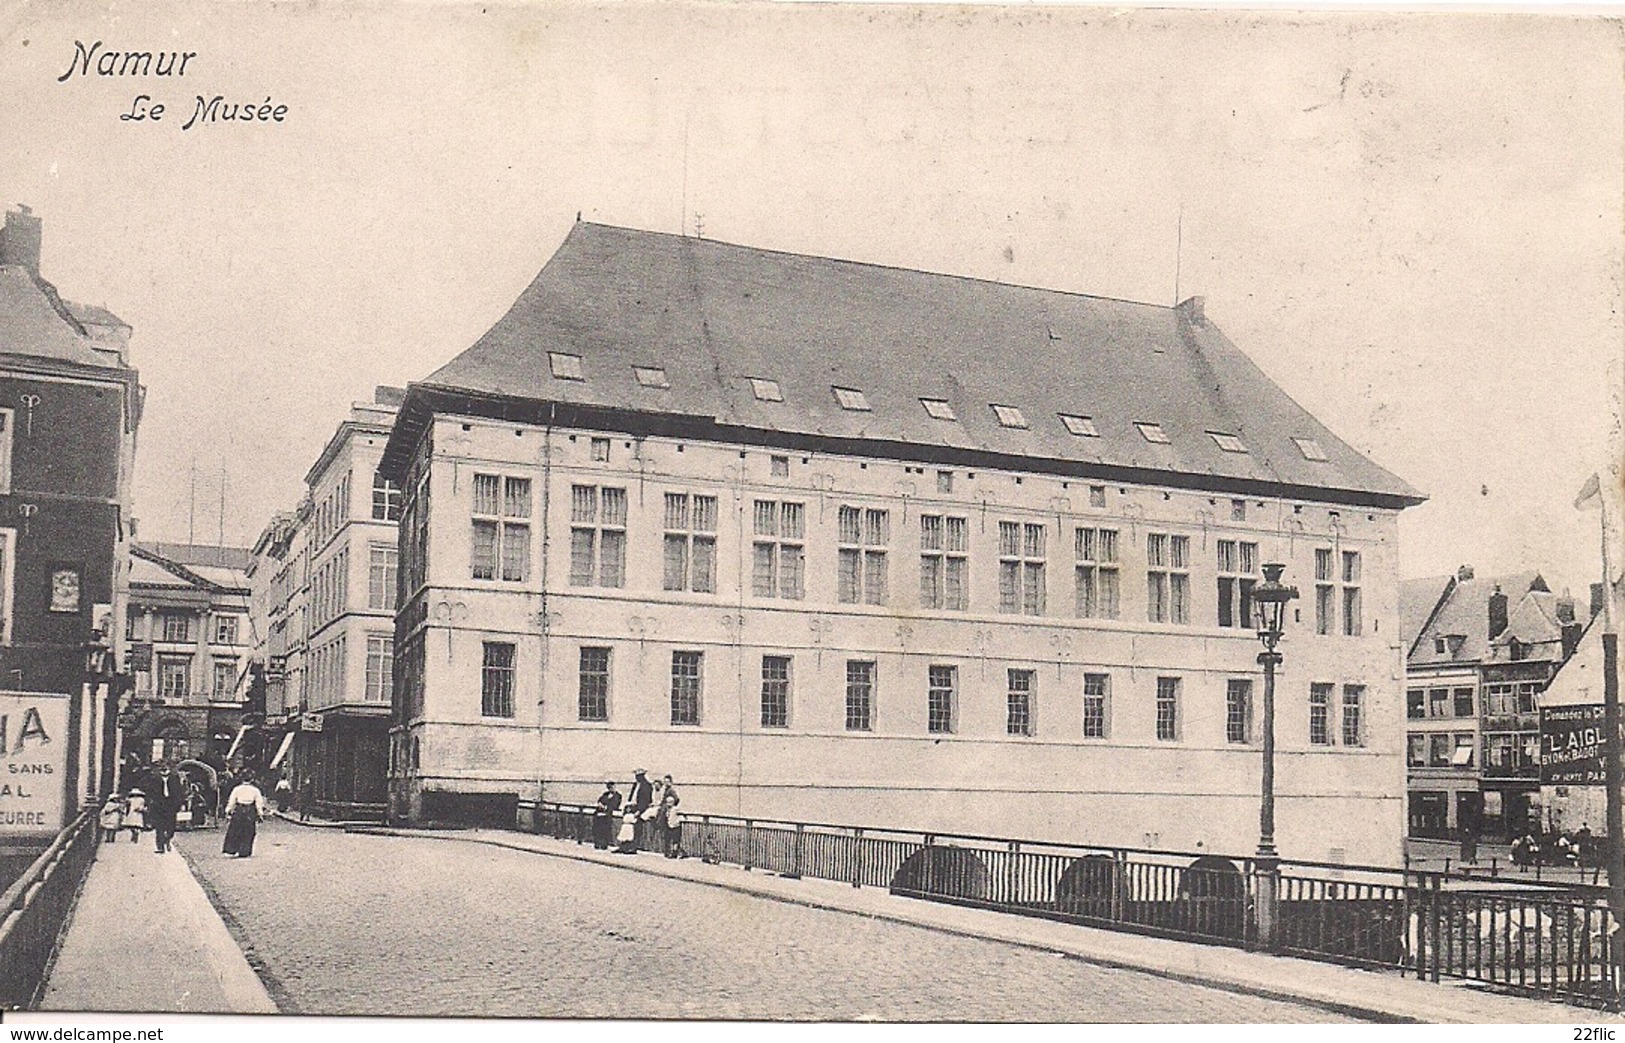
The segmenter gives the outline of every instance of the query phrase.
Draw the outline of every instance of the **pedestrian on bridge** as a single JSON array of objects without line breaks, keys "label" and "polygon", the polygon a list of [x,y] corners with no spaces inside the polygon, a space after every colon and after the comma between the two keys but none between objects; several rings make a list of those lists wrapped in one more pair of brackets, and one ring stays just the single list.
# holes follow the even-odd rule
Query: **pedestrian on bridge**
[{"label": "pedestrian on bridge", "polygon": [[594,847],[599,850],[606,850],[610,847],[615,830],[614,822],[621,810],[623,797],[616,789],[616,782],[606,780],[604,793],[600,795],[593,813],[593,827]]},{"label": "pedestrian on bridge", "polygon": [[620,828],[617,839],[616,853],[627,854],[636,854],[638,849],[638,832],[639,816],[634,805],[628,805],[624,811]]},{"label": "pedestrian on bridge", "polygon": [[102,831],[102,842],[107,843],[114,843],[123,823],[123,803],[121,797],[116,793],[112,793],[108,797],[101,809],[99,815],[99,825]]},{"label": "pedestrian on bridge", "polygon": [[257,823],[266,814],[266,801],[263,793],[248,776],[234,788],[228,799],[228,823],[222,852],[231,857],[251,857],[257,829]]},{"label": "pedestrian on bridge", "polygon": [[155,834],[155,849],[157,853],[167,852],[177,825],[177,815],[188,795],[188,788],[184,779],[175,772],[167,760],[159,764],[157,777],[152,783],[152,792],[149,796],[149,815]]},{"label": "pedestrian on bridge", "polygon": [[131,788],[123,816],[123,828],[129,829],[132,843],[139,842],[139,834],[146,826],[146,798],[144,792],[139,788]]},{"label": "pedestrian on bridge", "polygon": [[677,809],[680,799],[671,775],[667,774],[663,777],[660,811],[660,821],[663,837],[663,852],[667,858],[682,858],[681,839],[681,816]]}]

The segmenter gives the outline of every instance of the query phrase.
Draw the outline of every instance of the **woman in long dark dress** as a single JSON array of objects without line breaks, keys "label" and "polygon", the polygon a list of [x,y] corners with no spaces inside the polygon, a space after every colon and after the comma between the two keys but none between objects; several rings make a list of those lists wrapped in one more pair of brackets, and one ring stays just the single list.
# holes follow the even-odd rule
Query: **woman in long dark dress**
[{"label": "woman in long dark dress", "polygon": [[224,840],[223,853],[232,857],[251,857],[259,819],[264,815],[266,808],[265,797],[261,791],[250,779],[246,778],[232,790],[227,802],[227,813],[228,823]]}]

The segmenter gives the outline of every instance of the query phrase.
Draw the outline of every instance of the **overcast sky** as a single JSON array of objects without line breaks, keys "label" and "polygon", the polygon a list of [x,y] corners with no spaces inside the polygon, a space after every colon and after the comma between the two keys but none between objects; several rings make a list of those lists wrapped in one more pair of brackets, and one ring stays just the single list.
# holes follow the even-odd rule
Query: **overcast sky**
[{"label": "overcast sky", "polygon": [[[1571,508],[1582,481],[1618,458],[1625,118],[1621,31],[1598,21],[1514,16],[895,9],[296,4],[172,5],[143,2],[0,11],[0,204],[28,203],[45,220],[44,273],[69,298],[105,304],[134,326],[133,353],[149,392],[137,466],[136,511],[143,539],[186,539],[191,462],[197,460],[197,539],[216,539],[224,459],[226,541],[251,543],[273,512],[297,503],[304,474],[352,400],[426,376],[491,326],[547,259],[576,217],[756,245],[1162,303],[1175,300],[1176,231],[1184,212],[1178,293],[1205,295],[1208,315],[1279,384],[1344,438],[1432,497],[1402,517],[1404,574],[1543,568],[1555,586],[1582,588],[1597,572],[1596,517]],[[193,51],[183,78],[70,76],[76,40],[114,50]],[[200,95],[288,107],[282,123],[184,125]],[[167,107],[161,122],[118,119],[143,92]]]}]

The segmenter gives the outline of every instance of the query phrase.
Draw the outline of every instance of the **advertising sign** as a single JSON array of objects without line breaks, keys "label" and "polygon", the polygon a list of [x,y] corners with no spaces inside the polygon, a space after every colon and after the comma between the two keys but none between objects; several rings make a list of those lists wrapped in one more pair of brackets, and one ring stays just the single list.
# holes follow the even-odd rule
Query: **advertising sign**
[{"label": "advertising sign", "polygon": [[68,746],[68,696],[45,693],[0,693],[0,838],[58,833],[64,826],[64,794]]},{"label": "advertising sign", "polygon": [[319,713],[307,713],[303,715],[301,723],[301,730],[308,732],[323,732],[324,720],[323,715]]},{"label": "advertising sign", "polygon": [[1541,785],[1604,786],[1604,768],[1603,764],[1604,708],[1599,704],[1565,705],[1540,709],[1541,745]]}]

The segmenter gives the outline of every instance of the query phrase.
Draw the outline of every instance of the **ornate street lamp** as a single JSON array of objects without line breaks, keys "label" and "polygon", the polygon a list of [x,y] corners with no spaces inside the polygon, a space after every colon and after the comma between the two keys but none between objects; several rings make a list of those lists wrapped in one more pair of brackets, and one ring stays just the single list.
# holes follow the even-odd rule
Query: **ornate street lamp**
[{"label": "ornate street lamp", "polygon": [[1262,565],[1265,580],[1251,592],[1257,610],[1258,635],[1265,648],[1257,657],[1264,670],[1264,696],[1262,722],[1263,759],[1261,777],[1260,835],[1255,860],[1258,883],[1258,921],[1259,943],[1265,950],[1274,950],[1277,938],[1279,883],[1279,859],[1274,836],[1274,719],[1275,671],[1283,658],[1276,648],[1284,633],[1284,615],[1287,602],[1298,597],[1298,589],[1279,583],[1286,566],[1280,562]]}]

